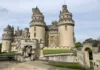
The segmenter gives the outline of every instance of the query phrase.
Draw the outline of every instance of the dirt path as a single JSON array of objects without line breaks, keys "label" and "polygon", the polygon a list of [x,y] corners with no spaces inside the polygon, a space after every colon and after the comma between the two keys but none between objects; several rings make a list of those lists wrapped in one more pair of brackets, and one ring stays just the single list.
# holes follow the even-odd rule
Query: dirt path
[{"label": "dirt path", "polygon": [[72,69],[61,68],[53,67],[45,64],[45,62],[37,61],[30,61],[32,62],[27,62],[15,64],[12,65],[7,67],[8,68],[1,69],[0,67],[0,70],[70,70]]}]

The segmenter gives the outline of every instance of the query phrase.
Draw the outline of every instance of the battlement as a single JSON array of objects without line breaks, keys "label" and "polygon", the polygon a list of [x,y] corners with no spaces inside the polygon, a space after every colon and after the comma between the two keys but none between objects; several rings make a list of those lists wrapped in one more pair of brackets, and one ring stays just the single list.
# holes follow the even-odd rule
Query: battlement
[{"label": "battlement", "polygon": [[8,34],[3,34],[2,36],[2,40],[11,40],[12,39],[12,35]]},{"label": "battlement", "polygon": [[13,31],[14,29],[13,25],[12,28],[9,24],[4,30],[5,31]]},{"label": "battlement", "polygon": [[69,12],[67,8],[67,5],[63,5],[62,7],[62,11],[60,11],[59,18],[59,22],[58,26],[65,25],[74,25],[74,20],[72,18],[72,13]]},{"label": "battlement", "polygon": [[21,40],[21,43],[26,44],[26,43],[29,44],[37,44],[39,42],[35,39],[33,40]]}]

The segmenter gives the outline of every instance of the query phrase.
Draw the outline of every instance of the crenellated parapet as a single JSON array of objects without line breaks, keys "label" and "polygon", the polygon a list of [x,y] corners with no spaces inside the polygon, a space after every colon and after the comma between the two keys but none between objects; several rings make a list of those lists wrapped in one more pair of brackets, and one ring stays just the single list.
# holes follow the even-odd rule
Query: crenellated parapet
[{"label": "crenellated parapet", "polygon": [[52,21],[52,25],[47,25],[46,30],[46,31],[51,32],[58,32],[58,22],[56,21]]},{"label": "crenellated parapet", "polygon": [[44,16],[41,11],[40,11],[38,7],[34,8],[31,10],[33,11],[32,20],[30,23],[30,27],[35,26],[46,26],[46,23],[44,21]]},{"label": "crenellated parapet", "polygon": [[22,36],[23,30],[21,28],[20,30],[18,26],[16,31],[15,29],[15,34],[13,35],[17,36],[15,37]]},{"label": "crenellated parapet", "polygon": [[72,13],[69,12],[67,8],[67,5],[63,5],[62,7],[62,11],[60,11],[59,18],[59,22],[58,26],[65,25],[73,25],[74,27],[74,20],[72,18]]},{"label": "crenellated parapet", "polygon": [[3,34],[2,36],[2,40],[12,40],[12,35],[8,34]]},{"label": "crenellated parapet", "polygon": [[11,40],[13,36],[14,32],[14,28],[9,25],[4,29],[4,33],[2,35],[2,40]]},{"label": "crenellated parapet", "polygon": [[12,25],[12,28],[9,24],[4,30],[5,31],[9,31],[10,32],[14,31],[14,27]]}]

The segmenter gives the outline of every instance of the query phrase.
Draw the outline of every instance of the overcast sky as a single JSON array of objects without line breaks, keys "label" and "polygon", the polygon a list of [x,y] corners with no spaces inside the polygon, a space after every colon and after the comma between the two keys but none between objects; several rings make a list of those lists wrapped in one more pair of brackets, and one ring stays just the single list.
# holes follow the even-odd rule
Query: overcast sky
[{"label": "overcast sky", "polygon": [[[11,25],[13,25],[15,28],[16,29],[18,25],[21,28],[19,29],[24,29],[25,27],[29,27],[29,24],[31,20],[32,12],[32,8],[36,7],[37,5],[41,11],[41,13],[42,11],[45,17],[45,20],[46,24],[52,24],[50,23],[54,20],[57,20],[58,22],[59,18],[59,13],[62,8],[63,3],[64,5],[64,0],[0,0],[0,41],[2,37],[3,30],[8,24]],[[85,40],[87,38],[92,38],[97,39],[100,35],[100,0],[66,0],[65,4],[66,3],[68,7],[68,10],[73,14],[73,18],[75,22],[75,36],[77,41],[81,41],[81,42]]]}]

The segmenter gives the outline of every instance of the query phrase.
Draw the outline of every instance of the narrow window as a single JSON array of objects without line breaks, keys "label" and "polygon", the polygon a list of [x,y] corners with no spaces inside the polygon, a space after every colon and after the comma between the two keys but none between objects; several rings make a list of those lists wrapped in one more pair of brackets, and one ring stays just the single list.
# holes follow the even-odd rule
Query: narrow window
[{"label": "narrow window", "polygon": [[65,30],[67,30],[67,25],[65,25]]},{"label": "narrow window", "polygon": [[69,17],[68,14],[67,17]]},{"label": "narrow window", "polygon": [[34,27],[34,31],[36,31],[36,27]]},{"label": "narrow window", "polygon": [[34,37],[36,37],[36,33],[34,33]]}]

